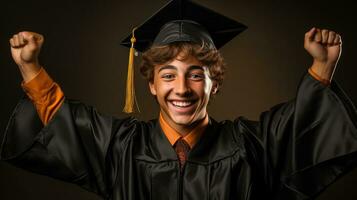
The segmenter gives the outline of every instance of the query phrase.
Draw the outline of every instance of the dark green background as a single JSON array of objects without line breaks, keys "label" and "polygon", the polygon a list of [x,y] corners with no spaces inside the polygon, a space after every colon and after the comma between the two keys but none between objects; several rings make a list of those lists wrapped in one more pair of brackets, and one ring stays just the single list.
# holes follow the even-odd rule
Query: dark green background
[{"label": "dark green background", "polygon": [[[41,33],[46,37],[40,58],[48,73],[60,84],[68,98],[78,99],[98,108],[101,112],[119,117],[126,116],[122,112],[128,53],[128,49],[120,46],[120,41],[128,35],[133,27],[141,24],[159,8],[165,4],[166,0],[135,0],[127,1],[115,0],[81,1],[19,0],[19,1],[0,1],[0,69],[1,100],[0,109],[0,138],[5,130],[7,120],[17,102],[23,94],[20,84],[21,78],[17,67],[11,58],[8,39],[18,31],[29,30]],[[248,25],[249,29],[221,49],[228,65],[228,72],[222,89],[218,96],[210,103],[209,114],[218,120],[229,119],[242,115],[256,120],[261,112],[280,102],[286,101],[294,97],[300,79],[310,65],[312,60],[303,48],[304,33],[314,26],[332,29],[341,34],[343,39],[343,50],[338,69],[335,74],[335,78],[355,102],[357,102],[356,74],[355,63],[357,48],[356,8],[351,1],[261,1],[253,0],[247,1],[198,0],[195,1]],[[98,199],[98,197],[83,190],[76,186],[26,172],[1,161],[0,166],[0,200],[19,199],[53,199],[57,200],[84,199]],[[357,170],[353,170],[321,195],[320,200],[342,199],[347,200],[357,199]],[[154,118],[158,115],[158,107],[149,93],[147,84],[138,73],[136,77],[137,95],[142,112],[137,117],[143,120]],[[140,56],[135,59],[138,65]]]}]

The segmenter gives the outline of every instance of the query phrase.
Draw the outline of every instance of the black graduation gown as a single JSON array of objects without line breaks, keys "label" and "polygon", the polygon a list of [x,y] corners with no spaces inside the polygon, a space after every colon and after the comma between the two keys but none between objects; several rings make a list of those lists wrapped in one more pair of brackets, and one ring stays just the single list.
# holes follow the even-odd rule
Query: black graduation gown
[{"label": "black graduation gown", "polygon": [[356,121],[356,111],[348,98],[334,82],[327,88],[307,74],[303,79],[299,87],[296,99],[290,102],[278,105],[261,115],[259,123],[241,118],[231,121],[217,122],[211,119],[204,135],[191,151],[185,166],[181,173],[178,160],[174,150],[163,133],[157,120],[142,122],[132,118],[118,119],[101,115],[94,109],[79,102],[66,100],[49,124],[43,127],[32,104],[28,99],[24,99],[19,103],[9,121],[1,151],[1,158],[17,166],[38,173],[74,183],[107,199],[121,200],[148,199],[158,200],[195,199],[219,200],[228,199],[242,200],[263,199],[309,199],[315,197],[327,186],[356,165],[357,136]]}]

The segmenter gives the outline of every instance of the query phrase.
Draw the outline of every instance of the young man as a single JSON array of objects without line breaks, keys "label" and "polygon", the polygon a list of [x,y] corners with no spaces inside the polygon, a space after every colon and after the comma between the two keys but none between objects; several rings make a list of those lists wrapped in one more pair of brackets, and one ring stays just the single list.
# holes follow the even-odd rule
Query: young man
[{"label": "young man", "polygon": [[[296,99],[290,102],[281,104],[262,114],[259,123],[240,118],[233,121],[217,122],[209,117],[206,109],[211,96],[216,94],[223,80],[224,68],[223,60],[218,50],[220,41],[205,29],[208,25],[185,19],[169,19],[154,36],[153,43],[144,53],[141,72],[147,78],[151,93],[155,95],[160,108],[160,119],[147,122],[138,121],[132,118],[118,119],[101,115],[92,108],[75,101],[65,99],[60,87],[54,83],[39,64],[38,55],[44,39],[40,34],[29,32],[21,32],[10,39],[12,55],[20,70],[24,80],[24,88],[30,98],[21,101],[10,120],[1,151],[1,158],[26,169],[76,184],[107,199],[291,199],[307,199],[316,197],[323,189],[356,164],[356,113],[352,104],[347,97],[331,79],[341,52],[341,37],[332,31],[313,28],[305,34],[305,48],[313,58],[314,62],[300,84]],[[135,36],[140,38],[139,29]]]}]

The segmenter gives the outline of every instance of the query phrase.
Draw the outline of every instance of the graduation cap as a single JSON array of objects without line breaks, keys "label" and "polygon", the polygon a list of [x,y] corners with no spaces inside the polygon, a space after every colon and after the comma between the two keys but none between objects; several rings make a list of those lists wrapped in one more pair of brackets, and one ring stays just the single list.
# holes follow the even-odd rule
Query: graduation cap
[{"label": "graduation cap", "polygon": [[123,111],[127,113],[133,112],[135,97],[133,72],[134,47],[138,52],[143,52],[153,46],[160,46],[169,44],[175,42],[188,42],[197,43],[201,45],[204,44],[209,48],[216,49],[220,48],[248,27],[234,20],[224,16],[214,11],[188,0],[171,0],[157,12],[141,25],[133,29],[132,33],[120,43],[123,45],[130,48],[127,85],[126,92],[126,103]]}]

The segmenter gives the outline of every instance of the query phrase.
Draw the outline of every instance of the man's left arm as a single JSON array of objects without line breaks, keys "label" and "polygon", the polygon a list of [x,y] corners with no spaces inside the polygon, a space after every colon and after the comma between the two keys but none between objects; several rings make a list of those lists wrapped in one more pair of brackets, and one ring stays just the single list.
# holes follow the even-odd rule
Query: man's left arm
[{"label": "man's left arm", "polygon": [[[305,49],[312,55],[314,62],[310,69],[310,75],[304,76],[298,88],[296,98],[292,101],[277,105],[261,115],[259,124],[256,130],[249,127],[255,127],[247,121],[244,127],[250,130],[244,133],[248,151],[252,155],[254,166],[258,166],[266,185],[272,193],[273,199],[309,199],[314,198],[328,186],[344,174],[357,166],[357,111],[349,98],[332,78],[336,66],[341,52],[341,39],[339,35],[330,31],[320,30],[313,27],[305,36]],[[328,88],[323,81],[327,81]]]}]

